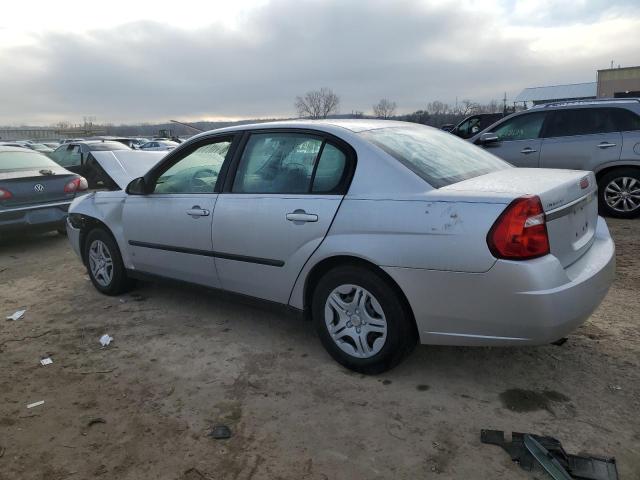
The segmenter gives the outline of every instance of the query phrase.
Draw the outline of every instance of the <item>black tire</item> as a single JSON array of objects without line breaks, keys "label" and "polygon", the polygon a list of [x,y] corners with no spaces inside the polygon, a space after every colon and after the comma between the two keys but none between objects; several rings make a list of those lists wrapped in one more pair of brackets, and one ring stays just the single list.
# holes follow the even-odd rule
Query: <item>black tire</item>
[{"label": "black tire", "polygon": [[631,167],[615,168],[608,172],[599,179],[598,186],[599,208],[601,214],[611,217],[629,219],[638,217],[640,214],[640,199],[638,199],[638,207],[629,211],[625,211],[617,210],[608,204],[605,196],[606,194],[605,190],[609,184],[617,179],[629,178],[634,179],[638,182],[638,187],[633,188],[640,188],[640,169]]},{"label": "black tire", "polygon": [[[348,369],[365,374],[378,374],[386,371],[396,366],[413,349],[417,341],[417,332],[411,312],[393,285],[381,275],[372,269],[355,265],[347,265],[331,269],[320,279],[313,292],[311,310],[313,323],[323,345],[333,359]],[[338,287],[346,284],[351,284],[364,288],[374,296],[382,309],[386,319],[387,327],[386,339],[380,351],[368,358],[359,358],[344,351],[336,344],[329,331],[325,319],[325,305],[330,294]]]},{"label": "black tire", "polygon": [[[102,228],[93,228],[87,235],[84,246],[84,257],[86,261],[87,269],[89,277],[95,288],[102,293],[108,295],[113,296],[121,294],[133,288],[135,282],[127,276],[126,272],[119,249],[115,240],[109,232]],[[96,241],[101,241],[111,258],[113,267],[110,282],[106,285],[101,284],[95,277],[92,271],[90,264],[89,254],[92,244]]]}]

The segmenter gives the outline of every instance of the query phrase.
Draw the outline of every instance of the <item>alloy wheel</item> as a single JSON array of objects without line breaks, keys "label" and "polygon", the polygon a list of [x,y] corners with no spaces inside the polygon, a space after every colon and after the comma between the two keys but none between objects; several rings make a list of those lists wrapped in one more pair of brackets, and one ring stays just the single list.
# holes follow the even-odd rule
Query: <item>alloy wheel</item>
[{"label": "alloy wheel", "polygon": [[325,324],[332,339],[341,350],[354,357],[361,358],[369,358],[380,352],[384,345],[387,338],[387,323],[385,315],[379,302],[369,291],[357,285],[351,284],[345,284],[337,287],[330,293],[325,302],[324,316]]},{"label": "alloy wheel", "polygon": [[89,251],[89,265],[93,277],[98,284],[104,287],[108,287],[113,279],[113,260],[110,251],[104,242],[98,239],[96,239],[91,243]]},{"label": "alloy wheel", "polygon": [[608,206],[614,210],[619,212],[628,213],[634,211],[640,207],[640,182],[635,178],[626,176],[615,178],[606,185],[604,192],[604,199]]}]

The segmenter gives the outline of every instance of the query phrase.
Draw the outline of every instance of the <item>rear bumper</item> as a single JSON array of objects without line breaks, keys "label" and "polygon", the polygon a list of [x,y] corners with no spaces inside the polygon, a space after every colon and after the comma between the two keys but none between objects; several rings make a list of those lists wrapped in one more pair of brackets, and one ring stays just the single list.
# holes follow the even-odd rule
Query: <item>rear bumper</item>
[{"label": "rear bumper", "polygon": [[552,255],[533,260],[520,262],[498,260],[488,272],[475,274],[389,267],[382,267],[399,285],[405,293],[414,312],[422,343],[452,345],[497,345],[546,344],[562,338],[582,324],[600,304],[614,279],[615,271],[615,247],[604,219],[599,217],[593,244],[583,256],[569,267],[563,268],[558,260]]},{"label": "rear bumper", "polygon": [[0,231],[6,232],[37,229],[44,230],[50,229],[53,230],[64,226],[67,213],[71,201],[61,201],[52,203],[0,210]]}]

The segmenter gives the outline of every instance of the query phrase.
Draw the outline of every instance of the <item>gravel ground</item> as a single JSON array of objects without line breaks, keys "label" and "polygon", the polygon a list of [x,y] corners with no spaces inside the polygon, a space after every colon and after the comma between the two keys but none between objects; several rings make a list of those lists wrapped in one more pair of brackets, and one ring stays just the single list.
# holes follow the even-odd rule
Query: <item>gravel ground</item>
[{"label": "gravel ground", "polygon": [[[64,238],[56,233],[0,240],[0,472],[0,479],[248,479],[502,478],[531,480],[533,474],[521,471],[500,448],[479,443],[480,429],[489,428],[557,436],[568,451],[616,456],[621,479],[640,479],[640,294],[640,221],[608,220],[617,244],[618,278],[599,310],[561,346],[518,348],[462,348],[421,346],[401,366],[381,376],[366,377],[344,370],[326,355],[307,322],[197,288],[145,283],[129,295],[113,298],[97,293]],[[233,433],[229,440],[214,440],[207,435],[214,424],[227,424]],[[26,315],[18,321],[4,321],[4,316],[26,307]],[[102,349],[97,339],[106,332],[114,338],[112,345]],[[41,367],[39,359],[50,355],[54,364]],[[27,404],[42,400],[46,403],[27,410]]]}]

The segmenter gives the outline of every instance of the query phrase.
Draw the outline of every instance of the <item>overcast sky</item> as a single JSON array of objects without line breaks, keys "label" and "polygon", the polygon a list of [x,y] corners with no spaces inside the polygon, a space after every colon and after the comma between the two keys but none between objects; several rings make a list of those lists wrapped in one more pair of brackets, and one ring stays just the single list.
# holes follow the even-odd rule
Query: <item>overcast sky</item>
[{"label": "overcast sky", "polygon": [[326,85],[341,96],[340,112],[367,111],[383,96],[397,102],[399,112],[415,111],[434,99],[449,102],[465,98],[480,102],[516,96],[524,87],[595,81],[598,68],[608,68],[611,61],[624,66],[640,65],[640,12],[636,1],[491,0],[487,1],[367,0],[247,0],[194,2],[121,0],[105,2],[20,0],[3,3],[0,21],[0,125],[49,124],[62,120],[80,122],[83,116],[95,116],[98,122],[124,123],[129,122],[294,116],[294,96]]}]

